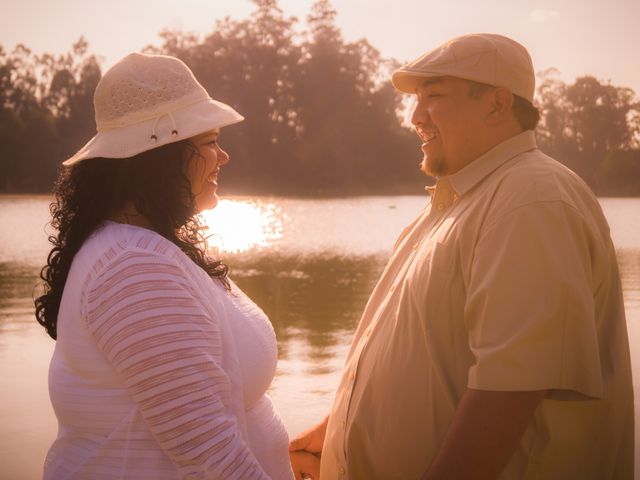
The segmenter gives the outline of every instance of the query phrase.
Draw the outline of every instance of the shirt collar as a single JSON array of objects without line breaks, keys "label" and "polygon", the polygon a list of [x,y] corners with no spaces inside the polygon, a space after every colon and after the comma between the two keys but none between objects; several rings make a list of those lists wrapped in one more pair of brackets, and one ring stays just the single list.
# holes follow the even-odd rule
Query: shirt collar
[{"label": "shirt collar", "polygon": [[446,177],[458,196],[462,196],[469,191],[495,170],[519,154],[537,148],[535,137],[535,133],[531,130],[527,130],[508,139],[497,145],[453,175],[438,179],[438,184]]}]

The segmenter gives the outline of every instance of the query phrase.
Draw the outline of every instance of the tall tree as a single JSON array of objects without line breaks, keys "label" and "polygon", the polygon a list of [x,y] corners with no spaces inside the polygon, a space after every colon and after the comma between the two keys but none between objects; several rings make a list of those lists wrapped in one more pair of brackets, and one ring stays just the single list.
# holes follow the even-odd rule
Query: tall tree
[{"label": "tall tree", "polygon": [[381,83],[376,81],[384,64],[379,52],[365,40],[346,43],[335,24],[336,12],[328,0],[318,0],[313,5],[307,19],[309,30],[306,41],[302,44],[303,56],[296,80],[295,94],[300,106],[301,123],[297,150],[301,168],[300,180],[327,191],[337,191],[344,194],[388,190],[397,182],[408,183],[419,177],[415,174],[415,163],[410,160],[414,154],[415,143],[409,132],[401,127],[397,115],[399,96],[387,82]]},{"label": "tall tree", "polygon": [[580,77],[570,86],[553,77],[553,72],[547,72],[538,90],[542,116],[542,124],[539,130],[539,137],[542,148],[560,159],[580,175],[593,187],[597,187],[597,171],[609,153],[620,150],[628,150],[633,147],[640,132],[636,117],[640,109],[640,105],[634,99],[633,90],[604,83],[591,76]]},{"label": "tall tree", "polygon": [[69,155],[90,138],[95,131],[92,101],[93,92],[101,75],[96,56],[88,54],[88,43],[81,37],[72,47],[72,52],[56,57],[48,54],[37,56],[24,46],[18,45],[11,54],[7,54],[0,47],[0,139],[2,146],[0,169],[6,190],[47,191],[51,188],[60,161]]},{"label": "tall tree", "polygon": [[196,39],[165,32],[164,51],[182,58],[193,70],[196,76],[212,96],[230,104],[246,117],[241,128],[231,128],[223,131],[222,143],[232,156],[232,161],[225,169],[225,189],[249,192],[254,191],[275,192],[290,174],[290,166],[295,163],[289,148],[296,134],[297,117],[296,104],[292,94],[292,73],[299,61],[300,49],[294,43],[294,25],[297,19],[285,17],[275,0],[252,0],[257,8],[248,19],[238,21],[227,18],[216,22],[214,31],[201,42]]},{"label": "tall tree", "polygon": [[36,71],[35,59],[30,49],[19,43],[11,53],[6,53],[4,49],[0,45],[0,107],[10,109],[19,116],[28,111],[38,107],[38,82]]},{"label": "tall tree", "polygon": [[47,186],[47,179],[51,179],[51,160],[48,156],[50,146],[58,144],[55,129],[54,118],[47,108],[41,104],[40,91],[37,72],[37,59],[27,47],[19,44],[9,55],[0,47],[0,113],[0,144],[2,149],[0,157],[0,170],[5,188],[9,191],[38,191]]},{"label": "tall tree", "polygon": [[[307,16],[306,28],[301,31],[295,18],[285,16],[275,0],[252,0],[256,8],[248,18],[239,20],[228,18],[216,21],[212,32],[203,38],[193,33],[163,30],[161,47],[147,47],[149,51],[177,56],[187,63],[210,94],[234,107],[247,118],[242,125],[223,130],[222,142],[233,158],[224,171],[223,189],[237,193],[300,194],[419,193],[425,180],[415,171],[419,158],[418,142],[411,131],[402,125],[397,115],[402,107],[402,97],[388,82],[396,61],[384,59],[366,40],[346,41],[336,23],[337,14],[329,0],[316,0]],[[35,55],[23,45],[8,53],[0,45],[0,190],[48,190],[60,162],[94,134],[92,95],[101,75],[98,59],[89,53],[87,42],[81,37],[66,55]],[[538,90],[542,119],[538,134],[541,147],[584,177],[598,191],[640,194],[634,178],[640,177],[640,107],[632,91],[586,76],[567,86],[547,71]]]}]

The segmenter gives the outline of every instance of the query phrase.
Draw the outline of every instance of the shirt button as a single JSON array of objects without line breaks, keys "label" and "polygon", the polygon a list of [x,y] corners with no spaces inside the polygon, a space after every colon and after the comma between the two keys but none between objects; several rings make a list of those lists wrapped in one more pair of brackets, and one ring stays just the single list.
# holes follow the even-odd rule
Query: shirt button
[{"label": "shirt button", "polygon": [[445,207],[444,203],[440,203],[437,205],[437,209],[439,210],[443,210]]},{"label": "shirt button", "polygon": [[344,475],[346,472],[345,468],[342,466],[340,466],[339,469],[339,473],[342,475]]}]

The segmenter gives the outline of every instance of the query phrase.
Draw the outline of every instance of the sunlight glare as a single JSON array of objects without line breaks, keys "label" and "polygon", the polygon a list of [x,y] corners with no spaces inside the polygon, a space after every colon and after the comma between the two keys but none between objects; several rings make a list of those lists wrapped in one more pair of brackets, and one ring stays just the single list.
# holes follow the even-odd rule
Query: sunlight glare
[{"label": "sunlight glare", "polygon": [[207,228],[209,237],[207,241],[209,247],[222,253],[240,253],[251,249],[267,247],[282,236],[284,216],[277,205],[256,201],[221,200],[215,209],[205,211],[200,214]]}]

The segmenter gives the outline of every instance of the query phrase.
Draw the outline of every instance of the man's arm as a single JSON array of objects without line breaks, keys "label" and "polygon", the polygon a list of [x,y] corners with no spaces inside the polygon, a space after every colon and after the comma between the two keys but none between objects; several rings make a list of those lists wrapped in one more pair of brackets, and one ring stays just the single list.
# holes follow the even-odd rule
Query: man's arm
[{"label": "man's arm", "polygon": [[512,456],[523,433],[540,401],[547,395],[547,391],[525,391],[521,392],[495,391],[487,391],[467,389],[455,413],[451,424],[440,449],[430,467],[423,477],[423,480],[442,480],[472,478],[476,480],[496,479],[500,474]]}]

